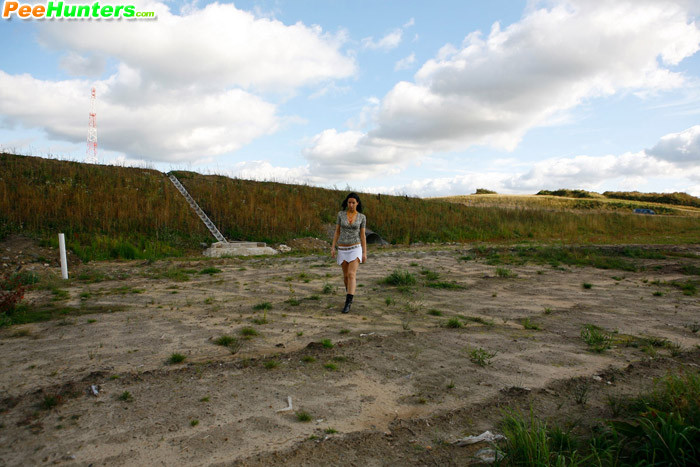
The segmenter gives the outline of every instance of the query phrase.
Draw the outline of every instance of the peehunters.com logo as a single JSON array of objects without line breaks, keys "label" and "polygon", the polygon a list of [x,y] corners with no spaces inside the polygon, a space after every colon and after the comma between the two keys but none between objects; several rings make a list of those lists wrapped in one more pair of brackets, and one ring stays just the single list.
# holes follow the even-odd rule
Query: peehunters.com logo
[{"label": "peehunters.com logo", "polygon": [[107,18],[143,18],[152,19],[156,17],[155,12],[144,12],[136,11],[135,5],[101,5],[97,2],[90,4],[70,4],[63,1],[50,1],[44,4],[21,4],[17,1],[11,0],[5,0],[2,10],[2,18],[8,19],[15,15],[21,19],[41,19],[46,18],[50,19],[59,18],[72,19]]}]

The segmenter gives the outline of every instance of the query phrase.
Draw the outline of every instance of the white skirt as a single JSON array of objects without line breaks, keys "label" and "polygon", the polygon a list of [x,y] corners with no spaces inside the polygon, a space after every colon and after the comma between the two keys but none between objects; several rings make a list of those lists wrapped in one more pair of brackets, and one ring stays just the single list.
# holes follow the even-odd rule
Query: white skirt
[{"label": "white skirt", "polygon": [[340,246],[337,247],[337,264],[341,266],[344,261],[350,263],[356,259],[359,259],[362,263],[362,244],[355,245],[346,247]]}]

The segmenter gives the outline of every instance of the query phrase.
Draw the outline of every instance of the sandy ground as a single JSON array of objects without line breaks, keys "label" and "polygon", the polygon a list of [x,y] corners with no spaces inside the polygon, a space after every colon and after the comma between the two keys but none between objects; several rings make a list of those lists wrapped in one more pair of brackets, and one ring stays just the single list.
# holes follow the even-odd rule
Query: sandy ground
[{"label": "sandy ground", "polygon": [[[375,249],[359,270],[358,289],[351,314],[339,314],[345,296],[340,268],[324,255],[161,261],[104,262],[74,266],[69,284],[55,283],[68,294],[36,289],[25,298],[30,303],[69,308],[70,313],[58,320],[0,328],[0,465],[275,465],[448,465],[469,463],[476,449],[451,445],[457,438],[496,429],[504,406],[535,407],[547,416],[604,417],[604,399],[611,394],[635,394],[667,371],[700,364],[700,334],[693,325],[700,322],[700,300],[662,283],[690,278],[678,272],[681,265],[700,266],[700,245],[681,249],[697,256],[641,261],[643,273],[575,267],[487,265],[483,260],[461,260],[467,249],[455,246],[403,249]],[[618,345],[603,353],[590,352],[580,335],[584,324],[593,324],[623,335],[661,338],[677,345],[654,350]],[[413,272],[419,282],[403,291],[379,282],[396,269]],[[463,289],[428,288],[424,268]],[[235,353],[213,342],[223,334],[237,337],[241,346]],[[483,367],[472,362],[470,353],[477,348],[494,354]],[[586,406],[573,400],[583,381],[592,399]],[[56,274],[56,265],[39,261],[36,266],[46,274]],[[461,328],[446,328],[447,320],[457,317],[465,326]],[[498,277],[496,269],[507,268],[517,277]],[[182,363],[167,362],[174,352],[186,356]],[[258,336],[241,336],[244,326],[256,329]],[[266,311],[253,309],[265,301],[272,306]],[[540,329],[525,329],[526,317]],[[282,411],[290,397],[294,410]],[[301,411],[309,415],[310,421],[299,421]],[[221,272],[199,273],[212,266]],[[89,394],[92,384],[99,395]]]}]

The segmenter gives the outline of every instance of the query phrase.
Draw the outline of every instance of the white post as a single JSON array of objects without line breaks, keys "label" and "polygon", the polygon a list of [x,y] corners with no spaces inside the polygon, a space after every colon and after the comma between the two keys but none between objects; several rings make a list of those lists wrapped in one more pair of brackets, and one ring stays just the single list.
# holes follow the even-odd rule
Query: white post
[{"label": "white post", "polygon": [[67,261],[66,257],[65,238],[64,233],[59,233],[59,245],[60,255],[61,267],[62,279],[68,279]]}]

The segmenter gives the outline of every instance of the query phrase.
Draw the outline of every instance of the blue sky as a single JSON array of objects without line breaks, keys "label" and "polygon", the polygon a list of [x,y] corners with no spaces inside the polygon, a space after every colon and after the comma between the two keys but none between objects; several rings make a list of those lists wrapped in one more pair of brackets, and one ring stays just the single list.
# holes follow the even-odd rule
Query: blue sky
[{"label": "blue sky", "polygon": [[82,161],[85,157],[90,87],[96,86],[99,158],[101,163],[143,166],[161,170],[184,169],[241,177],[423,196],[467,194],[484,187],[503,193],[535,193],[541,189],[576,188],[595,190],[684,191],[700,197],[700,2],[687,0],[413,1],[322,1],[162,2],[147,0],[134,3],[140,11],[156,11],[157,20],[84,21],[0,19],[0,43],[13,45],[0,47],[0,148],[26,154]]}]

